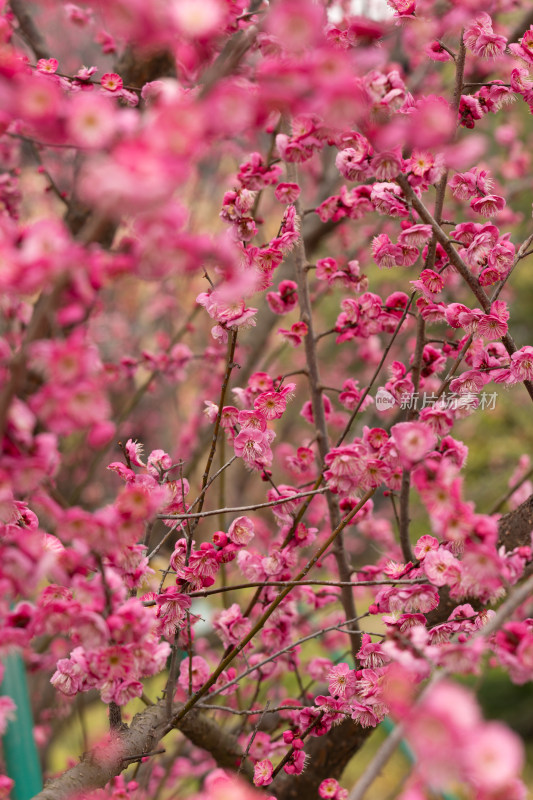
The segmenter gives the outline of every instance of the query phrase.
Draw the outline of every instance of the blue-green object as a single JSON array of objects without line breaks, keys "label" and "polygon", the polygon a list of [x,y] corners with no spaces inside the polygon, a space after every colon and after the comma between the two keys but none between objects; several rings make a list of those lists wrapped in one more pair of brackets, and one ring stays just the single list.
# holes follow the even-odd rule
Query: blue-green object
[{"label": "blue-green object", "polygon": [[4,659],[4,678],[0,688],[0,694],[10,697],[16,705],[16,718],[9,722],[2,741],[7,774],[14,782],[14,786],[11,791],[11,800],[30,800],[43,788],[41,768],[33,733],[33,722],[24,664],[19,654],[13,654]]}]

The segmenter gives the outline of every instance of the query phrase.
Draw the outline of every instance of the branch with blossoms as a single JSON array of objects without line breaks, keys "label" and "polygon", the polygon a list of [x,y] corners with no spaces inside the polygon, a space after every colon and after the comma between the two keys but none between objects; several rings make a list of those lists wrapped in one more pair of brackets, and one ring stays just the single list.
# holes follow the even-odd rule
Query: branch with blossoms
[{"label": "branch with blossoms", "polygon": [[[417,706],[412,709],[407,720],[400,723],[379,750],[349,795],[349,800],[361,800],[368,789],[376,779],[406,734],[412,731],[415,737],[419,736],[416,728],[420,721],[416,716],[427,714],[428,721],[432,716],[439,720],[439,712],[443,711],[442,704],[457,699],[462,708],[472,701],[465,695],[461,697],[460,693],[454,696],[454,689],[450,686],[438,686],[439,682],[449,676],[449,672],[445,669],[435,673],[416,701]],[[519,744],[516,738],[495,723],[483,723],[479,718],[476,707],[471,704],[470,709],[474,718],[466,722],[468,732],[481,738],[481,746],[477,745],[478,757],[493,752],[496,744],[506,749],[505,756],[500,756],[498,768],[508,769],[511,775],[513,765],[503,764],[504,758],[509,758],[515,762],[519,762],[521,757]],[[533,590],[533,575],[528,580],[511,594],[494,615],[472,639],[479,642],[482,638],[487,639],[508,621],[513,612],[528,598]],[[454,723],[461,727],[462,720],[456,717],[447,721],[452,729]],[[459,768],[470,770],[468,753]],[[482,782],[489,786],[492,778],[483,777]],[[487,731],[492,724],[492,729],[487,737]],[[505,783],[499,774],[498,780]],[[479,652],[474,658],[479,659]]]},{"label": "branch with blossoms", "polygon": [[[496,663],[517,687],[532,679],[531,571],[533,515],[531,465],[518,440],[527,436],[527,412],[507,438],[466,461],[485,436],[487,413],[524,409],[520,382],[533,399],[533,349],[520,303],[533,236],[519,193],[530,170],[531,144],[522,109],[533,110],[533,33],[524,3],[491,2],[483,12],[449,1],[387,0],[391,16],[377,21],[325,3],[205,0],[143,3],[95,0],[91,8],[14,0],[0,12],[0,251],[0,432],[1,657],[16,648],[28,663],[36,716],[36,737],[50,782],[36,797],[159,798],[176,795],[201,800],[316,797],[361,797],[385,764],[383,752],[365,769],[363,744],[387,716],[397,724],[384,752],[407,737],[417,758],[399,800],[458,789],[466,800],[521,798],[522,742],[500,722],[485,719],[476,699],[453,676],[483,676]],[[80,707],[86,754],[61,776],[50,777],[50,759]],[[0,730],[8,736],[22,723],[10,698],[0,703]],[[352,760],[364,778],[354,787],[340,785]],[[12,789],[12,768],[7,757],[0,792]],[[83,705],[91,704],[91,724],[83,723]],[[475,480],[481,459],[488,485]]]}]

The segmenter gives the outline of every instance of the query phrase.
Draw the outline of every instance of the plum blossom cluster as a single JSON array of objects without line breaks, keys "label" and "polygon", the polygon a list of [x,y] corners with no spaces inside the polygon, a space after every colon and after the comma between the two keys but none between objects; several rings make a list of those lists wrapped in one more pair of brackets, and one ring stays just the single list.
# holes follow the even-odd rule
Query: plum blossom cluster
[{"label": "plum blossom cluster", "polygon": [[[405,703],[398,697],[395,711],[406,724],[407,736],[417,758],[417,766],[411,780],[413,788],[429,785],[436,790],[444,791],[458,783],[469,786],[473,797],[489,800],[503,796],[515,798],[523,797],[524,787],[518,777],[524,762],[523,746],[517,735],[500,723],[484,720],[472,695],[464,688],[446,681],[441,681],[429,691],[413,711],[404,716],[406,710]],[[428,735],[430,730],[434,731],[433,735]]]},{"label": "plum blossom cluster", "polygon": [[[105,703],[114,702],[120,706],[141,695],[143,690],[141,678],[159,673],[163,667],[170,652],[170,644],[160,640],[158,626],[154,617],[139,600],[114,593],[114,602],[107,617],[103,620],[96,595],[93,611],[76,605],[68,595],[54,598],[52,590],[41,597],[41,612],[43,621],[38,632],[43,633],[53,630],[51,619],[57,618],[63,612],[64,622],[73,626],[75,640],[79,642],[68,658],[59,659],[50,682],[67,696],[73,696],[80,692],[96,688]],[[108,569],[105,580],[112,582],[112,573]],[[50,618],[43,625],[45,616]]]},{"label": "plum blossom cluster", "polygon": [[[143,741],[139,782],[117,775],[98,797],[139,799],[200,791],[196,800],[253,800],[261,786],[277,800],[296,795],[303,779],[314,797],[347,800],[339,773],[386,714],[401,722],[417,759],[401,800],[458,789],[467,800],[522,800],[523,749],[517,736],[499,722],[485,720],[471,693],[452,682],[452,674],[480,676],[488,663],[498,664],[520,686],[533,678],[533,610],[520,585],[529,580],[533,543],[521,503],[532,493],[527,457],[519,460],[498,510],[514,509],[516,526],[473,502],[465,445],[456,428],[503,383],[517,399],[533,394],[533,353],[524,324],[515,332],[513,285],[533,240],[517,194],[532,165],[522,105],[533,109],[533,35],[527,3],[500,0],[481,11],[472,3],[389,0],[394,17],[373,22],[338,2],[334,24],[324,4],[297,0],[248,4],[243,0],[95,1],[90,9],[67,3],[57,20],[44,0],[20,16],[16,2],[0,10],[0,515],[1,655],[14,648],[62,694],[60,706],[37,709],[37,739],[51,741],[79,693],[94,690],[128,724],[128,702],[141,697],[148,708],[119,735],[124,744],[149,719],[150,736],[180,728],[179,745]],[[16,712],[11,700],[0,702],[0,734]],[[352,620],[361,616],[380,623],[361,634]],[[214,768],[216,760],[247,777],[247,782]],[[34,13],[43,35],[36,40],[25,15]],[[164,698],[156,698],[152,677],[165,677]],[[91,768],[102,764],[102,746],[91,754]],[[0,797],[10,791],[10,778],[0,776]],[[478,421],[474,416],[461,428],[467,437]],[[492,610],[509,593],[511,604]]]},{"label": "plum blossom cluster", "polygon": [[[228,439],[233,445],[236,456],[241,457],[248,469],[263,471],[272,465],[272,456],[271,444],[276,435],[274,430],[268,426],[269,422],[280,419],[283,415],[295,389],[295,383],[280,384],[276,386],[272,378],[266,373],[255,373],[251,377],[245,390],[235,390],[244,405],[250,405],[254,407],[241,410],[233,406],[225,406],[220,413],[221,423]],[[219,412],[218,406],[208,405],[207,413],[214,420]]]},{"label": "plum blossom cluster", "polygon": [[401,474],[403,467],[409,469],[429,454],[437,446],[437,438],[430,425],[425,422],[403,422],[392,427],[390,436],[385,430],[378,428],[366,428],[364,436],[355,440],[350,444],[331,449],[325,459],[327,468],[324,475],[331,490],[344,496],[352,497],[385,483],[390,489],[398,489],[401,481]]},{"label": "plum blossom cluster", "polygon": [[337,318],[335,325],[335,329],[338,334],[337,344],[354,339],[367,339],[380,332],[393,332],[404,312],[409,301],[408,296],[403,292],[397,291],[388,296],[385,300],[375,293],[365,292],[356,298],[348,297],[341,301],[342,311]]}]

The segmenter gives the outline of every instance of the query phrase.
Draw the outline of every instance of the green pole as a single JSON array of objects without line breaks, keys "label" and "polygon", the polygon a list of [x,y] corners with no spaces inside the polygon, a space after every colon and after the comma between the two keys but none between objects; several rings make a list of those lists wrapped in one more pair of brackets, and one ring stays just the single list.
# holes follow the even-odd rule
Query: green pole
[{"label": "green pole", "polygon": [[8,776],[15,782],[11,793],[12,800],[30,800],[43,788],[40,764],[33,733],[33,722],[24,664],[19,654],[13,654],[4,659],[4,678],[0,688],[0,693],[11,698],[17,706],[15,719],[9,722],[3,738],[3,752]]}]

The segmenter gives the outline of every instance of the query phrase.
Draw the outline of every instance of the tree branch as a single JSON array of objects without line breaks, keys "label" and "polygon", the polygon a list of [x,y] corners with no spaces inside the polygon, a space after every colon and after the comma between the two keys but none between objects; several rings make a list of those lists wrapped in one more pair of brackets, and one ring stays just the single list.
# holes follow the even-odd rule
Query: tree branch
[{"label": "tree branch", "polygon": [[[396,180],[422,220],[427,224],[431,225],[436,238],[447,254],[452,264],[466,282],[486,314],[490,313],[491,301],[479,283],[477,279],[471,272],[466,264],[456,251],[451,240],[415,193],[404,175],[397,175]],[[518,350],[509,332],[501,340],[510,356]],[[533,384],[529,379],[522,382],[533,401]]]},{"label": "tree branch", "polygon": [[[130,727],[115,734],[116,752],[110,747],[105,750],[105,760],[101,753],[93,751],[83,757],[80,763],[49,783],[33,800],[66,800],[78,792],[101,788],[124,769],[128,762],[141,753],[151,752],[168,730],[166,710],[163,702],[144,710],[135,716]],[[303,796],[314,796],[320,782],[327,777],[340,777],[346,766],[365,741],[372,729],[362,729],[350,720],[333,728],[327,735],[313,739],[306,750],[312,759],[313,768],[298,776],[279,775],[277,793],[279,800],[298,800]],[[234,769],[243,752],[234,738],[220,729],[218,725],[194,710],[177,720],[183,707],[177,706],[173,709],[175,726],[193,743],[211,753],[220,766]],[[530,542],[533,525],[533,495],[516,509],[500,518],[498,545],[510,550]],[[521,585],[498,610],[495,625],[501,625],[520,603],[528,597],[533,587],[533,576]],[[457,603],[453,600],[449,609],[441,588],[441,602],[435,612],[427,616],[430,626],[446,620]],[[492,624],[490,630],[482,629],[486,634],[496,628]],[[251,671],[259,668],[260,664],[254,666]],[[249,774],[251,768],[243,771]]]},{"label": "tree branch", "polygon": [[[313,415],[315,423],[318,449],[320,456],[320,472],[324,471],[326,457],[330,449],[319,370],[313,321],[312,309],[306,270],[307,260],[303,238],[300,238],[295,248],[294,260],[301,316],[308,328],[304,341]],[[333,550],[340,581],[350,582],[351,573],[341,533],[335,540]],[[343,585],[341,589],[341,602],[347,619],[354,619],[357,615],[352,588]],[[326,497],[332,529],[338,528],[340,520],[338,501],[331,492],[327,492]],[[355,626],[348,631],[350,636],[352,656],[357,665],[357,655],[361,642],[359,627]],[[287,167],[288,181],[297,182],[298,177],[296,164],[288,162]],[[302,209],[298,199],[295,204],[297,215],[302,218]]]},{"label": "tree branch", "polygon": [[18,22],[20,33],[24,39],[34,52],[38,59],[50,59],[50,54],[44,38],[35,24],[31,15],[27,9],[27,0],[10,0],[10,6]]},{"label": "tree branch", "polygon": [[[78,793],[102,788],[114,777],[122,772],[128,765],[130,761],[138,759],[139,755],[152,752],[160,740],[169,731],[166,704],[162,702],[143,710],[134,717],[130,727],[111,736],[105,747],[101,745],[84,755],[78,764],[48,783],[42,791],[35,796],[32,800],[67,800]],[[194,711],[181,720],[176,727],[194,744],[208,751],[220,767],[236,770],[243,751],[236,738],[222,729],[215,723],[198,712]],[[244,766],[243,771],[249,779],[253,773],[250,764]],[[174,710],[174,715],[180,710],[177,705]]]}]

